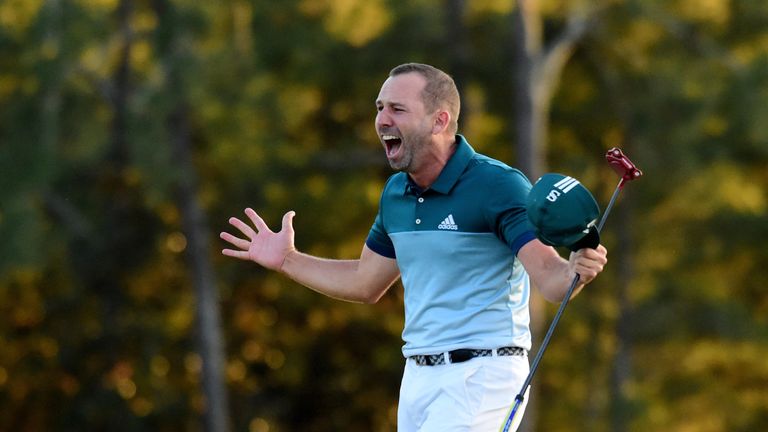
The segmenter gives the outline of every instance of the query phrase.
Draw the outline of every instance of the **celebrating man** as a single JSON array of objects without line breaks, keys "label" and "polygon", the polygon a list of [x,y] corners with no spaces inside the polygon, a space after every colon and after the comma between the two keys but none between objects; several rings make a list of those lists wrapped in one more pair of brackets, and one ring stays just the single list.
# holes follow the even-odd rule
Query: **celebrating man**
[{"label": "celebrating man", "polygon": [[401,385],[398,418],[398,432],[497,431],[529,371],[527,353],[531,345],[528,305],[531,281],[548,301],[561,302],[575,274],[581,275],[576,294],[600,272],[607,261],[605,247],[585,248],[572,253],[566,261],[554,249],[538,240],[526,212],[526,200],[531,184],[520,171],[475,152],[464,137],[456,134],[461,101],[452,77],[429,65],[410,63],[395,67],[382,86],[376,101],[377,112],[375,127],[391,167],[398,172],[391,176],[383,189],[378,213],[358,260],[337,260],[315,257],[295,250],[293,224],[294,211],[284,214],[281,231],[273,233],[253,209],[244,210],[252,226],[234,217],[229,221],[245,238],[222,232],[221,237],[235,248],[222,250],[225,255],[254,262],[277,271],[322,294],[346,301],[376,303],[398,278],[402,278],[405,294],[405,323],[403,332],[405,367]]}]

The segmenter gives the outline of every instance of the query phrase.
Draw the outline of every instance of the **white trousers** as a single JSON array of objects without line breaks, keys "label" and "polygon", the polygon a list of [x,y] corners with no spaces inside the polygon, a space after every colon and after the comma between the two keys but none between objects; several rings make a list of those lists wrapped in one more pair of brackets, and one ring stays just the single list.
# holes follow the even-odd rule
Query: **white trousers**
[{"label": "white trousers", "polygon": [[460,363],[432,366],[418,366],[414,360],[407,359],[401,385],[398,412],[398,432],[495,432],[500,430],[529,371],[528,356],[494,356],[492,357],[479,357]]}]

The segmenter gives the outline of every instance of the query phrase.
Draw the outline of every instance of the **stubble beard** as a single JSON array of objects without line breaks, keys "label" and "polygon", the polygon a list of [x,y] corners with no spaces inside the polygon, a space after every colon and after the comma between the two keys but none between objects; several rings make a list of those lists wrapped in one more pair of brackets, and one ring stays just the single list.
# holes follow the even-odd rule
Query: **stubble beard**
[{"label": "stubble beard", "polygon": [[410,173],[414,167],[414,163],[417,153],[421,152],[428,144],[428,134],[420,134],[407,138],[403,137],[403,141],[401,145],[402,156],[397,160],[388,159],[391,168],[396,171],[406,172]]}]

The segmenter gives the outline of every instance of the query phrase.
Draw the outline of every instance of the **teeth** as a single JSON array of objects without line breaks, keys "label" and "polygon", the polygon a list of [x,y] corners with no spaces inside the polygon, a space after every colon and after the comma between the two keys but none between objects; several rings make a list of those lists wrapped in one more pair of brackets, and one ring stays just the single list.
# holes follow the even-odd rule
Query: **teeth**
[{"label": "teeth", "polygon": [[385,140],[395,140],[400,138],[392,135],[382,135],[382,139]]}]

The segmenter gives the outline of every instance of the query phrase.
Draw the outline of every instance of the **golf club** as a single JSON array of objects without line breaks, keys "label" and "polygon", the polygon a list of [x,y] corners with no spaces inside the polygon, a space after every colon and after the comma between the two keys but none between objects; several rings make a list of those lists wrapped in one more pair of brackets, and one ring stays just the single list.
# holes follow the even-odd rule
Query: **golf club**
[{"label": "golf club", "polygon": [[[532,379],[557,325],[580,279],[580,275],[576,274],[572,281],[560,306],[551,324],[531,365],[529,373],[520,391],[515,398],[515,402],[510,411],[505,422],[500,431],[505,432],[516,431],[521,423],[523,410],[529,394]],[[643,173],[635,166],[619,148],[612,148],[605,155],[607,161],[614,170],[620,177],[619,181],[597,227],[598,232],[601,230],[620,192],[627,182],[639,178]]]}]

